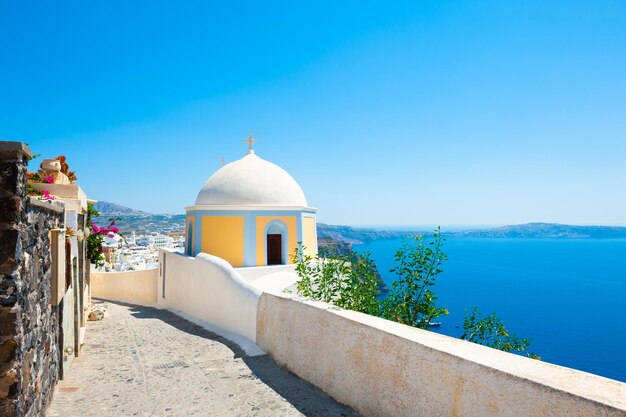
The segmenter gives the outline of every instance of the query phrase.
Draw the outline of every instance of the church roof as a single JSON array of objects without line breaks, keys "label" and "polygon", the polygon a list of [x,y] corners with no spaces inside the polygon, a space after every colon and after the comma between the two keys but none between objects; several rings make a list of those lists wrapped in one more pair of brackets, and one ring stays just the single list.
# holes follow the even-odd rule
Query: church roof
[{"label": "church roof", "polygon": [[282,168],[257,156],[250,150],[248,154],[239,160],[235,161],[224,166],[216,172],[207,180],[197,196],[195,206],[210,205],[249,206],[272,206],[307,207],[307,202],[303,191],[296,181]]}]

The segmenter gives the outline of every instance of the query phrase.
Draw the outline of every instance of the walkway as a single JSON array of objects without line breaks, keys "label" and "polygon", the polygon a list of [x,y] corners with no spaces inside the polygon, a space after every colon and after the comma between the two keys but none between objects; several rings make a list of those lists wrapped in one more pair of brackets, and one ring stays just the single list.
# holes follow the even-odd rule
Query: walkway
[{"label": "walkway", "polygon": [[356,416],[352,410],[337,403],[318,389],[279,367],[267,356],[249,357],[235,345],[219,336],[165,310],[109,303],[109,309],[103,321],[90,322],[82,355],[75,360],[68,378],[58,384],[52,403],[47,413],[47,417],[98,416],[276,416]]}]

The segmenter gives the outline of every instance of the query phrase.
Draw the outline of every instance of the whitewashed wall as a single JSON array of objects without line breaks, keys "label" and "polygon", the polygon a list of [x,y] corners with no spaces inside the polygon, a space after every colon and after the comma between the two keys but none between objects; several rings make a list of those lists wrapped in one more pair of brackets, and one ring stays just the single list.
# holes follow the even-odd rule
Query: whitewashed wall
[{"label": "whitewashed wall", "polygon": [[147,270],[116,272],[91,272],[90,275],[92,297],[135,304],[152,306],[157,304],[157,293],[158,269],[148,269]]},{"label": "whitewashed wall", "polygon": [[240,267],[235,269],[238,273],[246,282],[250,283],[263,277],[271,273],[288,272],[295,272],[295,264],[289,264],[287,265],[261,266],[251,267]]},{"label": "whitewashed wall", "polygon": [[224,336],[238,343],[246,350],[249,345],[237,337],[242,337],[253,344],[256,340],[256,321],[257,307],[261,292],[244,281],[228,262],[220,258],[202,253],[193,258],[168,250],[160,249],[160,272],[158,280],[158,305],[179,313],[201,324],[207,324]]}]

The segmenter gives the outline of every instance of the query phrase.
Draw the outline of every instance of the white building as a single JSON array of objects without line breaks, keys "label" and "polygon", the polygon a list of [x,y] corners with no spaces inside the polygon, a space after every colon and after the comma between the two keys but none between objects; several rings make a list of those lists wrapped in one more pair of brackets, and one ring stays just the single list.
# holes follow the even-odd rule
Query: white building
[{"label": "white building", "polygon": [[147,246],[155,248],[168,248],[173,246],[173,239],[168,236],[160,234],[156,234],[154,235],[150,235],[142,236],[136,240],[138,246]]}]

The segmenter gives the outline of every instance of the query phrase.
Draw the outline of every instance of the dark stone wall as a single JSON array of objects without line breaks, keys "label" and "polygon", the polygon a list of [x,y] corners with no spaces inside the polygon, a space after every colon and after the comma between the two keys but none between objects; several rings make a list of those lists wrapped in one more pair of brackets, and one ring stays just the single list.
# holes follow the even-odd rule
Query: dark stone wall
[{"label": "dark stone wall", "polygon": [[63,212],[43,204],[31,203],[26,193],[26,166],[30,153],[21,143],[0,141],[0,416],[41,416],[51,399],[61,364],[61,350],[59,344],[60,329],[58,308],[50,304],[51,250],[48,230],[63,225]]}]

